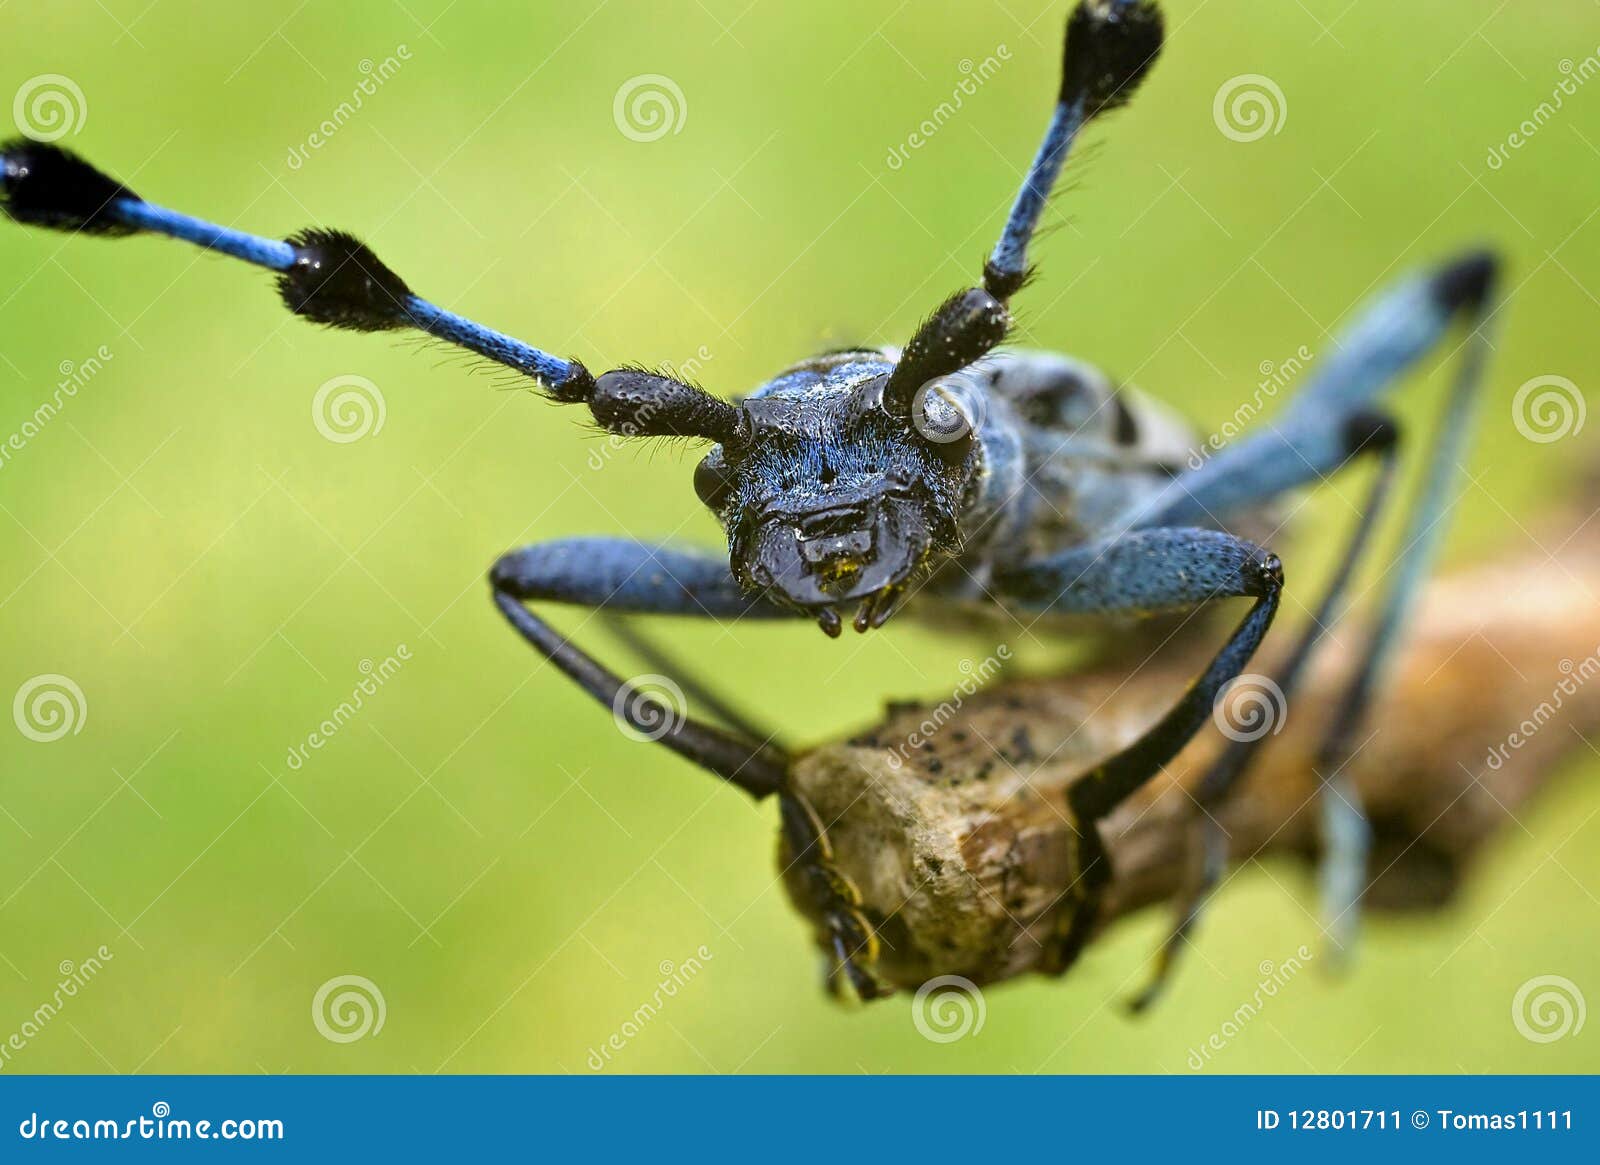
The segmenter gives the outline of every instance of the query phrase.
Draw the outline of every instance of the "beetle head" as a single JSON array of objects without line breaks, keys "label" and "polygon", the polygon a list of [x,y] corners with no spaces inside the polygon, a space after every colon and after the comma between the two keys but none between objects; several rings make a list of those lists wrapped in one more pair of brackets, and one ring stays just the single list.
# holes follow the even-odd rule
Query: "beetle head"
[{"label": "beetle head", "polygon": [[840,610],[855,606],[854,626],[861,631],[884,624],[918,578],[960,547],[959,518],[983,463],[981,433],[985,399],[979,379],[964,370],[1003,339],[1010,320],[1003,305],[985,290],[973,289],[953,295],[921,325],[902,353],[850,350],[797,365],[736,406],[686,383],[637,369],[621,369],[592,379],[580,365],[554,390],[559,400],[586,401],[601,427],[624,436],[700,437],[718,442],[695,470],[695,488],[702,501],[717,514],[729,536],[731,573],[746,591],[814,616],[830,635],[842,629]]},{"label": "beetle head", "polygon": [[745,419],[740,438],[714,448],[695,469],[695,491],[722,521],[729,535],[731,569],[742,587],[815,617],[824,630],[835,636],[851,611],[858,632],[882,625],[931,566],[960,548],[959,517],[983,458],[979,432],[984,401],[976,377],[954,374],[929,381],[904,398],[892,388],[897,366],[882,352],[836,353],[791,369],[740,407]]}]

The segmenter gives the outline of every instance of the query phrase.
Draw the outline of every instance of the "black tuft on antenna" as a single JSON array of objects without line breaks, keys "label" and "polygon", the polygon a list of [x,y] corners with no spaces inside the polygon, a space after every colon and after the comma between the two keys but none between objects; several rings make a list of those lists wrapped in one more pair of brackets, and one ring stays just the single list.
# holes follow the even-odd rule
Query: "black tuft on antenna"
[{"label": "black tuft on antenna", "polygon": [[1164,32],[1160,9],[1150,0],[1082,0],[1069,18],[1064,46],[1061,103],[1081,105],[1086,120],[1127,103],[1160,53]]},{"label": "black tuft on antenna", "polygon": [[122,199],[138,199],[136,195],[71,152],[53,145],[20,138],[0,144],[0,209],[15,222],[54,229],[112,236],[133,234],[136,229],[118,220],[112,212],[113,204]]},{"label": "black tuft on antenna", "polygon": [[292,265],[279,274],[279,294],[290,311],[312,321],[336,328],[366,332],[383,331],[414,326],[407,308],[412,295],[404,280],[384,265],[369,248],[349,234],[334,230],[308,229],[287,240],[296,252]]}]

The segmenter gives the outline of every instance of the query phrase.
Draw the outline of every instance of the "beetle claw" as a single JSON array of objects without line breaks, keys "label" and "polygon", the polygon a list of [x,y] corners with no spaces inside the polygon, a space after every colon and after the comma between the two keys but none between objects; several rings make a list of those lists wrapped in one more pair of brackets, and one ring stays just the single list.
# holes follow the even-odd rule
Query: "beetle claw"
[{"label": "beetle claw", "polygon": [[880,980],[858,962],[846,941],[843,933],[836,929],[831,938],[834,957],[828,977],[828,990],[833,997],[843,1000],[846,994],[844,987],[846,982],[858,1001],[865,1003],[892,993]]},{"label": "beetle claw", "polygon": [[873,629],[881,628],[898,609],[904,592],[901,588],[891,588],[879,593],[879,599],[872,615],[871,624]]}]

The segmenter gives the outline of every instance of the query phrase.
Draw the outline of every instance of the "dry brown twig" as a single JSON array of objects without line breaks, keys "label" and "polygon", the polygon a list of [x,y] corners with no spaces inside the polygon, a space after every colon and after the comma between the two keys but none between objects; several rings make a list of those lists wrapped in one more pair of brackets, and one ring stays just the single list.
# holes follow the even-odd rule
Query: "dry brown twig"
[{"label": "dry brown twig", "polygon": [[[882,944],[875,970],[888,983],[907,990],[946,973],[988,984],[1030,972],[1055,973],[1050,957],[1075,874],[1065,790],[1094,763],[1136,736],[1199,669],[1194,655],[1185,650],[1163,656],[1130,675],[1125,665],[1077,675],[1005,683],[943,708],[927,744],[904,749],[933,706],[896,707],[867,734],[818,747],[796,761],[790,780],[826,823],[837,867],[857,888]],[[1541,551],[1437,580],[1427,591],[1388,689],[1367,725],[1370,736],[1348,767],[1375,830],[1366,905],[1373,910],[1437,908],[1449,899],[1476,854],[1600,722],[1600,609],[1588,584],[1600,577],[1600,536],[1566,538],[1552,558]],[[1337,631],[1240,791],[1218,810],[1233,863],[1271,852],[1314,857],[1319,846],[1311,755],[1358,638],[1352,620]],[[1174,897],[1196,866],[1194,802],[1186,790],[1226,740],[1210,730],[1102,827],[1113,874],[1100,925]]]}]

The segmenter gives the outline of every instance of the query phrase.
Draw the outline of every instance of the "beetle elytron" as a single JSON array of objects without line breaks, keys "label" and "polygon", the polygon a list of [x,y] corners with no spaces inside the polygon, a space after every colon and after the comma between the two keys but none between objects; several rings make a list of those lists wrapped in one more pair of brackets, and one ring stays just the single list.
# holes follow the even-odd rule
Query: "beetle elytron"
[{"label": "beetle elytron", "polygon": [[[1008,304],[1029,276],[1028,249],[1049,195],[1081,130],[1131,97],[1162,48],[1162,16],[1150,0],[1081,0],[1067,22],[1057,105],[978,286],[951,296],[917,328],[903,349],[845,350],[798,363],[734,404],[672,377],[626,367],[595,376],[578,360],[560,358],[429,303],[350,234],[315,227],[280,241],[241,233],[151,204],[63,149],[20,139],[0,151],[0,203],[13,221],[95,236],[163,234],[272,270],[287,309],[313,322],[360,332],[416,329],[522,373],[554,401],[585,406],[603,429],[623,436],[697,438],[713,443],[694,473],[694,490],[727,531],[728,558],[614,538],[563,539],[506,554],[489,575],[495,603],[526,641],[582,687],[668,747],[757,797],[778,796],[786,855],[812,892],[832,987],[871,997],[885,990],[872,971],[876,934],[852,887],[829,866],[825,824],[786,784],[787,755],[726,713],[724,727],[676,716],[660,732],[660,705],[626,700],[627,684],[529,610],[527,602],[571,603],[616,613],[813,619],[829,636],[880,627],[898,611],[960,619],[980,609],[1102,618],[1186,611],[1222,598],[1248,598],[1251,605],[1205,670],[1152,727],[1071,789],[1079,875],[1057,935],[1059,966],[1069,965],[1092,930],[1108,871],[1096,824],[1202,729],[1220,691],[1244,669],[1274,620],[1284,585],[1278,557],[1229,531],[1278,496],[1368,457],[1380,464],[1342,560],[1275,681],[1288,694],[1323,629],[1338,617],[1343,592],[1389,491],[1400,436],[1383,403],[1393,383],[1461,321],[1471,331],[1439,433],[1430,444],[1425,484],[1370,638],[1320,757],[1326,849],[1324,895],[1334,937],[1349,934],[1364,881],[1365,821],[1337,775],[1433,553],[1488,345],[1480,326],[1492,315],[1495,258],[1473,253],[1406,280],[1370,304],[1276,421],[1187,466],[1190,437],[1162,408],[1115,388],[1097,371],[1057,356],[995,351],[1009,333]],[[1208,838],[1207,878],[1184,902],[1144,1000],[1153,998],[1217,871],[1217,839]],[[1253,747],[1245,740],[1228,750],[1192,794],[1202,809],[1234,788]]]}]

